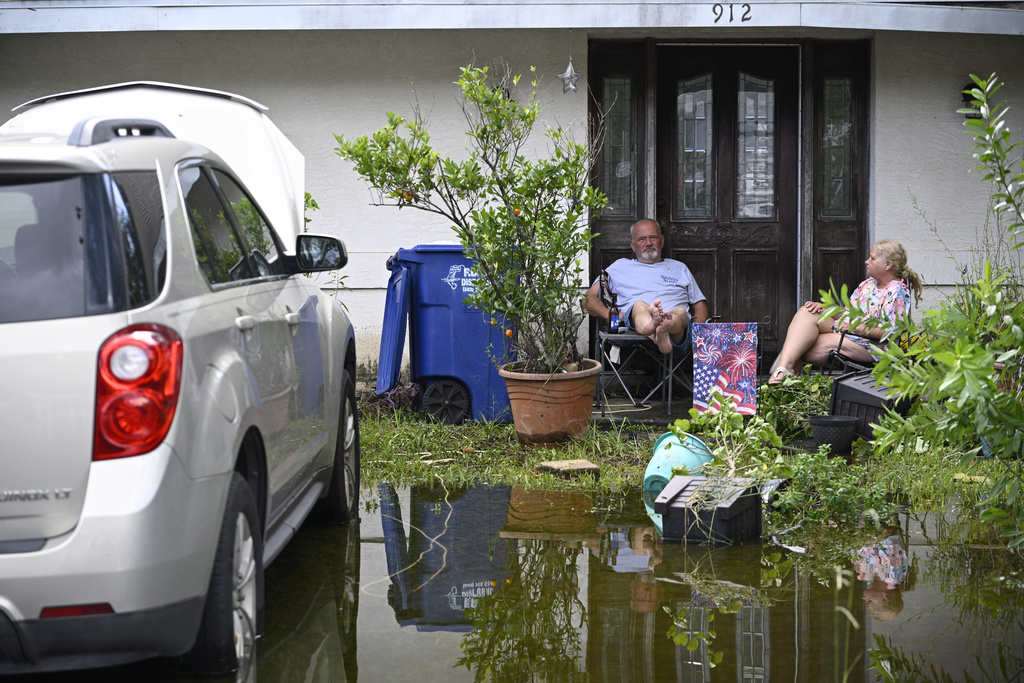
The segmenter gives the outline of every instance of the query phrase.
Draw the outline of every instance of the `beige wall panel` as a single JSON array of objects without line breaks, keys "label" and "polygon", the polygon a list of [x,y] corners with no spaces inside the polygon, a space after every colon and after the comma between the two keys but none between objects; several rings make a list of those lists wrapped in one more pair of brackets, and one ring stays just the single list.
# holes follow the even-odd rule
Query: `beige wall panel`
[{"label": "beige wall panel", "polygon": [[[908,250],[910,265],[920,273],[926,284],[951,285],[958,275],[954,259],[962,263],[970,259],[969,250],[978,243],[978,231],[984,230],[990,185],[982,182],[980,173],[970,171],[976,164],[971,155],[972,138],[964,132],[964,116],[955,112],[963,106],[960,93],[972,73],[985,77],[996,71],[1005,84],[998,97],[1012,106],[1007,122],[1017,141],[1024,140],[1024,40],[1020,37],[881,32],[875,38],[872,167],[872,238],[898,238]],[[934,303],[938,292],[931,292],[927,299]]]}]

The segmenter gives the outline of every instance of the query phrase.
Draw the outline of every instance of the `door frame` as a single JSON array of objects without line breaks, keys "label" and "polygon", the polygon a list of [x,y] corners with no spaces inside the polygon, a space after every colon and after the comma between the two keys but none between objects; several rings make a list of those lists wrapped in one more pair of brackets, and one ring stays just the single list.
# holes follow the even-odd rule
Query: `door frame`
[{"label": "door frame", "polygon": [[[795,46],[798,50],[797,96],[800,108],[797,121],[796,232],[796,291],[782,298],[793,302],[790,310],[780,309],[776,337],[764,348],[767,355],[773,354],[781,344],[789,319],[803,301],[819,299],[818,289],[833,276],[837,288],[843,284],[853,287],[863,278],[863,258],[869,242],[868,210],[870,185],[868,164],[870,76],[872,50],[869,40],[828,41],[787,39],[776,41],[711,41],[647,38],[623,40],[591,39],[589,46],[590,111],[592,120],[599,120],[603,105],[602,90],[605,76],[616,72],[634,77],[637,91],[630,104],[633,118],[634,164],[637,174],[633,211],[599,216],[592,221],[593,232],[600,233],[591,250],[589,262],[592,280],[616,258],[633,255],[629,247],[628,228],[637,219],[656,216],[657,170],[657,53],[660,46],[716,47]],[[854,93],[851,173],[855,196],[853,214],[839,221],[821,216],[821,98],[823,78],[848,78]],[[592,183],[600,189],[603,182],[601,169],[596,167]]]}]

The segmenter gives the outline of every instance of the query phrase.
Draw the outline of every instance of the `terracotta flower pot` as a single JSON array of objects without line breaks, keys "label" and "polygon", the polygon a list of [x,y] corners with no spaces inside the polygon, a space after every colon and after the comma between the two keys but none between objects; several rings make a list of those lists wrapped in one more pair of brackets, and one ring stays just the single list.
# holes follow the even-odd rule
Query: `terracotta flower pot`
[{"label": "terracotta flower pot", "polygon": [[597,360],[583,359],[583,370],[569,373],[545,374],[521,373],[500,368],[499,373],[505,380],[516,430],[521,443],[528,444],[554,443],[572,437],[585,435],[589,430],[596,378],[602,367]]}]

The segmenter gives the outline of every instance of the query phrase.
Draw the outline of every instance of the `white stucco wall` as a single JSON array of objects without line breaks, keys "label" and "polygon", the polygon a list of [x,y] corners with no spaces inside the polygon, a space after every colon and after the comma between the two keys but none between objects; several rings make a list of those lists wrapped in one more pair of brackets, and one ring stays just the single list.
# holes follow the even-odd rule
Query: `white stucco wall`
[{"label": "white stucco wall", "polygon": [[[880,32],[875,39],[871,164],[871,222],[873,239],[893,238],[901,241],[908,250],[910,266],[917,270],[926,284],[949,286],[957,281],[956,261],[969,262],[969,249],[978,243],[978,230],[984,230],[989,185],[981,181],[982,174],[970,170],[977,165],[971,155],[974,140],[964,132],[964,116],[955,112],[964,106],[960,92],[973,74],[986,78],[996,71],[1005,85],[997,96],[1011,106],[1006,120],[1015,140],[1024,141],[1024,39],[1019,37]],[[937,301],[939,289],[926,293],[926,305]],[[942,236],[939,242],[933,228]]]},{"label": "white stucco wall", "polygon": [[[128,80],[161,80],[237,92],[270,106],[269,116],[306,156],[307,187],[322,209],[312,214],[311,230],[336,234],[345,240],[351,256],[341,295],[357,328],[359,359],[365,377],[375,371],[387,281],[386,258],[398,249],[436,241],[452,241],[452,233],[436,219],[414,210],[370,207],[371,194],[346,163],[334,154],[334,132],[354,136],[371,133],[384,122],[387,109],[408,115],[418,106],[428,117],[435,147],[453,155],[466,146],[453,84],[460,66],[472,61],[483,66],[504,58],[517,73],[535,65],[542,77],[540,92],[544,120],[580,128],[586,114],[587,30],[508,30],[318,31],[269,31],[27,34],[0,34],[0,118],[5,121],[12,106],[45,94]],[[1006,84],[1001,94],[1013,107],[1007,122],[1019,141],[1024,135],[1024,37],[885,32],[874,34],[870,167],[870,224],[872,238],[896,237],[909,249],[910,263],[930,285],[955,282],[955,268],[931,230],[933,224],[960,259],[975,240],[975,229],[984,225],[987,190],[972,169],[971,139],[963,133],[960,92],[970,73],[987,75],[996,70]],[[578,93],[563,94],[558,77],[570,59],[583,75]],[[699,36],[682,29],[667,29],[663,36],[677,41]],[[925,303],[934,302],[939,294],[931,292]],[[786,32],[776,28],[772,36],[782,38]]]},{"label": "white stucco wall", "polygon": [[[351,137],[371,133],[383,124],[388,109],[409,116],[417,106],[428,119],[434,147],[454,156],[467,147],[454,85],[460,67],[472,62],[483,67],[504,59],[515,73],[527,74],[533,65],[542,79],[538,92],[545,122],[582,129],[586,117],[585,73],[577,91],[563,94],[559,75],[572,57],[576,70],[586,71],[587,33],[573,30],[509,31],[439,31],[144,33],[2,35],[0,43],[0,120],[6,120],[12,107],[41,95],[130,80],[170,81],[242,94],[270,107],[268,115],[305,155],[307,188],[321,208],[310,214],[309,230],[339,235],[345,242],[351,259],[341,274],[348,290],[340,294],[356,327],[359,362],[364,372],[375,372],[388,276],[385,260],[399,249],[437,241],[455,242],[453,233],[438,218],[413,210],[370,206],[372,195],[348,164],[334,153],[336,132]],[[330,286],[331,274],[320,280]]]}]

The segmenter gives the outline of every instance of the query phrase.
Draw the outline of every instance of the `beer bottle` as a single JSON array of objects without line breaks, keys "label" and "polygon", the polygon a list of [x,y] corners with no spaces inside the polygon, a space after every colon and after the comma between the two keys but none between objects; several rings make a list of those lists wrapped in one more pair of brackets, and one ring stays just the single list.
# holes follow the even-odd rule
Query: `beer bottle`
[{"label": "beer bottle", "polygon": [[614,333],[620,332],[620,312],[617,303],[617,295],[612,292],[611,297],[612,304],[610,309],[609,322],[609,330]]}]

